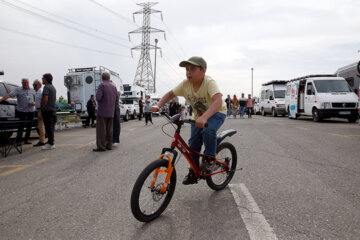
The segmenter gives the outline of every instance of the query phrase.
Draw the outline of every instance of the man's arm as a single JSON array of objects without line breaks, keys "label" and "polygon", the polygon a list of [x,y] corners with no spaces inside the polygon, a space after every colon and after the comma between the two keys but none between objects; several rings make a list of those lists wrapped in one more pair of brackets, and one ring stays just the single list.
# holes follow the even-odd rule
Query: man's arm
[{"label": "man's arm", "polygon": [[222,104],[222,96],[219,92],[212,97],[212,103],[206,112],[202,114],[202,116],[197,119],[195,125],[200,128],[204,128],[206,123],[208,119],[212,116],[221,108]]},{"label": "man's arm", "polygon": [[11,95],[10,94],[6,94],[5,96],[0,99],[0,102],[4,101],[11,97]]},{"label": "man's arm", "polygon": [[102,100],[103,94],[103,84],[100,84],[96,93],[96,101],[98,101],[98,102]]},{"label": "man's arm", "polygon": [[41,110],[44,111],[46,106],[48,102],[48,95],[43,95],[42,97]]},{"label": "man's arm", "polygon": [[157,104],[156,106],[152,106],[151,109],[152,112],[156,112],[160,110],[161,108],[162,107],[169,101],[175,97],[175,95],[172,90],[168,92],[160,99],[160,100]]}]

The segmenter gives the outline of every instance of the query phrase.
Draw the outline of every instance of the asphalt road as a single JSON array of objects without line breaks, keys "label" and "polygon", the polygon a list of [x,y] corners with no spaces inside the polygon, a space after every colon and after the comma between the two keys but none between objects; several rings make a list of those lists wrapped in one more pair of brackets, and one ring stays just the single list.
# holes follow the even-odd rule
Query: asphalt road
[{"label": "asphalt road", "polygon": [[[292,120],[281,118],[254,116],[254,119],[227,119],[221,130],[234,128],[239,132],[228,140],[236,146],[238,155],[238,166],[244,170],[236,172],[230,187],[218,192],[211,190],[204,181],[195,185],[185,186],[180,183],[187,172],[187,163],[183,157],[176,167],[177,175],[177,186],[172,200],[162,216],[148,224],[138,222],[132,215],[130,208],[130,196],[135,179],[146,165],[157,158],[162,148],[170,146],[171,138],[163,134],[161,127],[166,121],[160,117],[154,119],[154,125],[144,126],[144,122],[136,120],[122,123],[121,144],[113,150],[102,153],[92,153],[95,143],[95,130],[91,128],[66,129],[55,134],[56,150],[45,151],[26,145],[21,156],[13,150],[7,158],[0,157],[0,239],[264,239],[261,234],[265,233],[271,239],[360,239],[360,126],[340,120],[330,120],[315,124],[310,119]],[[184,139],[188,139],[190,127],[186,126],[183,132]],[[164,130],[170,134],[174,132],[169,125]]]}]

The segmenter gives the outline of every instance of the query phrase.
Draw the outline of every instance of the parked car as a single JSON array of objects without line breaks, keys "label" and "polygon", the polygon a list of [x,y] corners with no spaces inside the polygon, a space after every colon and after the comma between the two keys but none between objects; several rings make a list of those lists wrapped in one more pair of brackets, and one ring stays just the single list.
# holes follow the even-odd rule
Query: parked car
[{"label": "parked car", "polygon": [[285,99],[286,81],[282,80],[276,80],[269,82],[262,85],[261,92],[261,96],[259,104],[260,110],[263,116],[264,116],[269,113],[274,117],[280,115],[284,116],[286,113],[285,103]]}]

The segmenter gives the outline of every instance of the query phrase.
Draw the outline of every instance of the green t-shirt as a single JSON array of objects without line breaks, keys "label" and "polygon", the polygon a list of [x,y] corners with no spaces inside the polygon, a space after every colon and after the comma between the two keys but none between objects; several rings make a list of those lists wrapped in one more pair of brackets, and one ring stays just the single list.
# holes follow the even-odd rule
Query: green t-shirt
[{"label": "green t-shirt", "polygon": [[[192,107],[194,112],[194,120],[198,119],[208,109],[212,103],[212,98],[215,94],[219,93],[222,95],[215,81],[210,76],[205,76],[201,85],[197,92],[195,92],[193,85],[186,79],[182,81],[179,85],[172,90],[176,96],[183,96],[189,103]],[[226,114],[227,108],[226,110],[226,105],[224,101],[222,101],[222,107],[217,111]]]}]

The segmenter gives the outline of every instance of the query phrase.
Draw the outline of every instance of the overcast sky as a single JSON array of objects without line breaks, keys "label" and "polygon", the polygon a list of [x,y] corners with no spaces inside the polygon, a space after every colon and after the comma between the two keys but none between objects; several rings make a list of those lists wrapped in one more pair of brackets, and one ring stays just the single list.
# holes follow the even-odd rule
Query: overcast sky
[{"label": "overcast sky", "polygon": [[[251,93],[251,68],[254,68],[254,95],[258,96],[262,83],[277,79],[290,79],[304,75],[322,73],[333,73],[340,67],[360,60],[360,0],[305,0],[299,1],[277,0],[254,0],[250,1],[234,0],[221,1],[209,0],[161,0],[152,8],[162,11],[164,22],[161,21],[160,14],[152,14],[151,25],[166,31],[166,41],[161,33],[151,35],[151,42],[158,38],[158,46],[162,48],[163,58],[158,57],[157,70],[157,89],[161,96],[185,78],[185,70],[178,66],[179,62],[192,56],[202,56],[208,63],[207,73],[217,81],[223,94]],[[49,72],[54,75],[54,84],[58,91],[58,96],[66,96],[64,77],[70,68],[103,66],[118,72],[125,83],[133,83],[140,53],[135,51],[132,59],[130,48],[140,44],[142,35],[132,35],[130,43],[127,34],[142,25],[142,15],[135,15],[136,24],[132,19],[134,12],[142,9],[137,4],[143,1],[125,0],[0,0],[0,70],[5,70],[5,76],[0,76],[0,80],[21,84],[21,78],[27,77],[31,80],[41,79],[42,74]],[[151,55],[154,64],[154,50]]]}]

